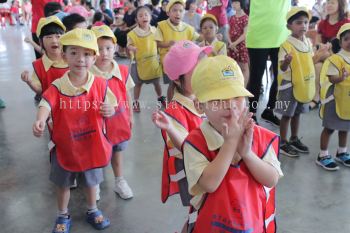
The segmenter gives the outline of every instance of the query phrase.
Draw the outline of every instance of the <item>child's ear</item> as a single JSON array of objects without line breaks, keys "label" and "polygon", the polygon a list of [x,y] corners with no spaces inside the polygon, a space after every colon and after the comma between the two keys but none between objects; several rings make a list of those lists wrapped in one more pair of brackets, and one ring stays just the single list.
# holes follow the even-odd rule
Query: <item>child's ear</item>
[{"label": "child's ear", "polygon": [[288,24],[286,25],[287,29],[291,30],[290,25]]},{"label": "child's ear", "polygon": [[204,114],[204,112],[203,105],[199,102],[197,98],[195,98],[194,101],[194,105],[196,109],[199,114]]}]

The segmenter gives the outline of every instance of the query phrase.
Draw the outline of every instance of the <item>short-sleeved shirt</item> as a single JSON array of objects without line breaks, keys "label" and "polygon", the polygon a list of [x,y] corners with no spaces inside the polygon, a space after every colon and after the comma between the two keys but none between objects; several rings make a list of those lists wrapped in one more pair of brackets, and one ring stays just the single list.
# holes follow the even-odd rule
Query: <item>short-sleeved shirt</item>
[{"label": "short-sleeved shirt", "polygon": [[200,31],[200,27],[201,15],[197,14],[199,13],[194,13],[194,15],[192,17],[190,16],[188,11],[184,14],[183,21],[186,23],[190,25],[195,28],[195,29],[198,33]]},{"label": "short-sleeved shirt", "polygon": [[226,13],[226,9],[228,5],[228,0],[207,0],[208,5],[207,6],[207,13],[214,15],[218,21],[219,27],[221,27],[228,24],[227,14]]},{"label": "short-sleeved shirt", "polygon": [[[92,66],[90,71],[95,75],[107,79],[107,80],[113,78],[111,77],[116,77],[121,80],[122,80],[121,73],[118,65],[116,61],[113,60],[112,63],[113,63],[113,67],[111,71],[112,72],[104,72],[102,71],[95,65]],[[133,81],[131,76],[130,75],[127,77],[127,81],[125,85],[126,86],[126,90],[129,91],[135,86],[135,83]]]},{"label": "short-sleeved shirt", "polygon": [[[329,76],[340,76],[340,70],[332,63],[330,63],[328,67],[328,69],[326,74]],[[346,60],[346,62],[350,64],[350,52],[345,51],[345,50],[342,49],[337,53],[341,56]]]},{"label": "short-sleeved shirt", "polygon": [[123,21],[126,23],[127,27],[130,27],[136,24],[136,11],[133,11],[130,15],[127,11],[124,16]]},{"label": "short-sleeved shirt", "polygon": [[335,38],[336,38],[338,32],[341,26],[346,23],[349,23],[350,21],[348,18],[346,18],[342,20],[337,22],[336,24],[331,25],[327,19],[323,20],[321,20],[318,26],[318,32],[321,36],[322,40],[322,44],[323,43],[329,42]]},{"label": "short-sleeved shirt", "polygon": [[[182,21],[178,24],[180,25],[173,25],[169,19],[166,20],[168,20],[168,24],[174,31],[181,32],[185,29],[184,28],[188,26],[189,25]],[[164,41],[163,33],[162,32],[158,26],[157,29],[155,33],[155,40],[158,41]],[[196,41],[199,37],[199,35],[194,29],[193,32],[192,38],[188,38],[188,40]]]},{"label": "short-sleeved shirt", "polygon": [[[197,209],[199,208],[203,200],[203,196],[206,192],[197,184],[205,168],[209,165],[210,161],[202,154],[192,146],[188,143],[185,142],[183,148],[185,160],[184,161],[185,168],[187,180],[188,181],[189,193],[194,196],[190,203]],[[215,129],[211,126],[208,120],[204,120],[200,127],[203,134],[209,150],[214,151],[220,148],[224,144],[224,139],[220,133]],[[267,152],[262,160],[272,165],[277,171],[280,177],[282,177],[283,173],[280,167],[280,163],[271,145]]]},{"label": "short-sleeved shirt", "polygon": [[36,33],[37,26],[40,19],[40,18],[45,17],[44,14],[44,9],[45,5],[49,2],[57,2],[62,3],[62,0],[33,0],[31,1],[32,5],[32,26],[31,31],[32,33]]},{"label": "short-sleeved shirt", "polygon": [[[109,9],[105,9],[103,12],[106,13],[113,21],[113,12]],[[105,19],[103,22],[107,25],[109,26],[111,23],[107,20]]]},{"label": "short-sleeved shirt", "polygon": [[[71,96],[77,96],[85,92],[89,92],[90,89],[93,84],[95,78],[93,74],[89,72],[88,74],[88,78],[87,82],[83,85],[79,87],[75,87],[71,82],[68,75],[69,72],[66,72],[64,76],[60,79],[56,79],[52,84],[56,86],[59,91],[64,95]],[[108,88],[107,89],[105,100],[105,103],[107,103],[114,107],[118,105],[117,100],[115,96],[112,91]],[[44,107],[51,111],[51,108],[48,102],[44,99],[42,99],[39,104],[39,107]]]}]

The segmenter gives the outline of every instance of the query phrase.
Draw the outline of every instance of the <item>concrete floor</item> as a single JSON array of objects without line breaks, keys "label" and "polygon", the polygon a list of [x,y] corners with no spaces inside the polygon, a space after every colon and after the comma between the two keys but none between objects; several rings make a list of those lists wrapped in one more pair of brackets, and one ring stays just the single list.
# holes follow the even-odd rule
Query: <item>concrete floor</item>
[{"label": "concrete floor", "polygon": [[[0,111],[0,208],[2,212],[0,222],[0,233],[22,233],[26,232],[43,233],[51,232],[56,213],[56,205],[54,187],[48,180],[49,168],[49,161],[47,145],[48,136],[38,139],[33,136],[31,129],[36,113],[32,92],[20,79],[20,72],[25,69],[31,69],[31,63],[34,57],[33,50],[22,40],[29,32],[26,27],[10,27],[0,30],[0,97],[6,101],[8,107]],[[338,172],[328,172],[315,165],[314,161],[318,151],[321,122],[316,112],[312,112],[304,116],[299,134],[310,147],[311,153],[296,159],[281,157],[282,166],[285,176],[277,186],[277,209],[278,233],[323,233],[350,232],[350,203],[346,199],[350,194],[350,169],[342,166]],[[105,171],[105,181],[101,187],[102,191],[99,206],[111,220],[111,227],[103,232],[136,233],[173,233],[181,229],[187,210],[180,205],[180,199],[176,197],[171,198],[166,205],[160,202],[160,182],[162,155],[162,142],[159,130],[152,125],[150,115],[156,104],[152,103],[139,114],[135,114],[135,125],[132,139],[125,153],[125,175],[136,196],[131,200],[126,201],[117,197],[113,191],[113,176],[110,166]],[[72,233],[95,232],[84,220],[85,204],[82,189],[73,190],[70,207],[73,220]],[[150,102],[155,99],[152,86],[145,86],[141,98]],[[333,137],[330,150],[333,154],[336,150],[337,138]],[[279,129],[263,123],[261,124],[275,131]]]}]

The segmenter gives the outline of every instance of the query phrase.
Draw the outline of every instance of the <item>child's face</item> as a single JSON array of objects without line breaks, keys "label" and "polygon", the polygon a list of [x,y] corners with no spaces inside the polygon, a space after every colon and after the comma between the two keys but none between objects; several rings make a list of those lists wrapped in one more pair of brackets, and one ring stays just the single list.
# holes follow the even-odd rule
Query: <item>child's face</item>
[{"label": "child's face", "polygon": [[340,43],[341,48],[348,52],[350,52],[350,31],[345,32],[345,35],[342,36]]},{"label": "child's face", "polygon": [[304,36],[308,29],[309,23],[309,18],[303,15],[299,17],[290,24],[287,25],[288,29],[290,29],[292,33],[292,36],[296,38],[301,38]]},{"label": "child's face", "polygon": [[241,10],[241,6],[239,1],[233,1],[232,4],[233,9],[236,11],[237,11]]},{"label": "child's face", "polygon": [[227,123],[232,117],[234,112],[235,112],[237,116],[240,116],[246,104],[245,99],[244,97],[235,97],[237,98],[233,98],[225,100],[214,100],[204,103],[200,104],[200,108],[206,115],[209,121],[214,128],[219,132],[221,132],[223,123]]},{"label": "child's face", "polygon": [[94,51],[90,49],[85,48],[78,46],[67,46],[66,50],[63,55],[63,56],[69,67],[70,72],[76,77],[85,78],[88,72],[94,63],[96,59],[96,56]]},{"label": "child's face", "polygon": [[150,22],[150,14],[146,9],[142,9],[138,11],[137,15],[136,20],[138,24],[141,28],[145,28],[145,27],[149,26]]},{"label": "child's face", "polygon": [[43,46],[48,56],[49,55],[56,55],[61,53],[61,46],[59,42],[59,38],[61,37],[61,34],[50,34],[52,35],[47,35],[42,38],[42,40]]},{"label": "child's face", "polygon": [[163,1],[161,7],[163,11],[166,11],[166,7],[168,3],[169,2]]},{"label": "child's face", "polygon": [[171,22],[175,25],[179,25],[183,17],[184,11],[184,7],[183,5],[179,3],[175,3],[170,9],[170,11],[168,13],[169,18]]},{"label": "child's face", "polygon": [[326,7],[326,11],[328,15],[330,15],[334,14],[338,12],[339,6],[338,0],[327,0]]},{"label": "child's face", "polygon": [[190,3],[189,11],[193,13],[196,11],[197,7],[198,6],[194,3],[192,3],[191,5]]},{"label": "child's face", "polygon": [[104,63],[108,63],[112,62],[116,48],[116,46],[113,42],[112,39],[99,38],[98,41],[99,55],[97,58],[96,63],[100,63],[98,64]]},{"label": "child's face", "polygon": [[215,38],[217,31],[217,27],[215,23],[211,20],[205,20],[202,25],[201,30],[202,33],[205,40],[213,40]]}]

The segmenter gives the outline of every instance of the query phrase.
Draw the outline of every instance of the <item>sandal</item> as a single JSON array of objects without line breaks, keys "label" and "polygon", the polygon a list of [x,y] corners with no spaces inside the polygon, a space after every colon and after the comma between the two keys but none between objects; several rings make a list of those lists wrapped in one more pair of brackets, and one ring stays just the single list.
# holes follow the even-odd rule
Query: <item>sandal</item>
[{"label": "sandal", "polygon": [[88,212],[86,215],[86,221],[94,227],[95,229],[100,230],[104,229],[110,226],[110,220],[102,215],[102,212],[99,210],[95,212],[89,214]]},{"label": "sandal", "polygon": [[64,217],[57,217],[54,228],[53,227],[52,233],[69,233],[70,231],[71,223],[71,219],[69,215],[68,214],[68,218]]},{"label": "sandal", "polygon": [[320,105],[320,101],[318,101],[312,100],[309,105],[309,110],[311,110],[318,109]]}]

